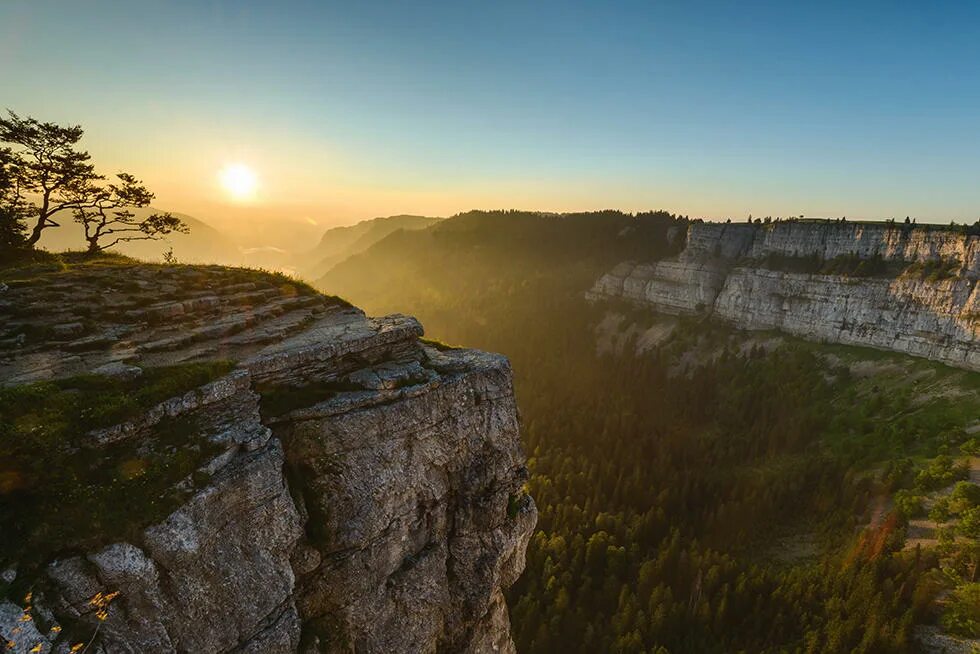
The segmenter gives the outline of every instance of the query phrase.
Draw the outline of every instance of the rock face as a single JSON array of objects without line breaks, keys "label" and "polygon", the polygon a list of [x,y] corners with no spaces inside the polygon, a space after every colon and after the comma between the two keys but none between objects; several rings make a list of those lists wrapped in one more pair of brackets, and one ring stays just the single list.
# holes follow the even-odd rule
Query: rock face
[{"label": "rock face", "polygon": [[[689,224],[686,247],[676,259],[650,263],[624,262],[598,280],[589,295],[593,298],[622,298],[646,304],[669,314],[711,315],[746,329],[777,329],[807,338],[897,351],[980,371],[980,237],[940,228],[800,221],[765,224]],[[770,265],[774,257],[780,262],[793,261],[829,262],[845,258],[888,263],[890,273],[868,276],[798,272]],[[945,265],[944,274],[923,274],[923,265]]]},{"label": "rock face", "polygon": [[391,389],[342,394],[311,407],[294,411],[272,421],[274,431],[287,445],[288,467],[312,529],[308,531],[310,551],[304,555],[318,566],[302,578],[297,596],[301,614],[311,620],[316,644],[331,651],[482,651],[511,650],[501,589],[514,582],[524,566],[523,556],[534,521],[533,505],[520,489],[527,475],[517,441],[518,428],[509,368],[502,357],[471,352],[425,350],[427,381]]},{"label": "rock face", "polygon": [[729,259],[744,257],[756,259],[772,254],[803,257],[814,255],[825,260],[847,255],[869,258],[878,254],[886,260],[908,262],[955,258],[965,267],[975,272],[980,270],[980,238],[940,227],[894,225],[883,223],[859,223],[812,221],[787,221],[767,224],[694,222],[689,225],[684,257],[692,259],[713,256]]},{"label": "rock face", "polygon": [[[505,357],[473,351],[433,347],[422,340],[419,322],[401,315],[372,320],[356,309],[318,297],[298,304],[312,312],[299,328],[291,321],[271,339],[240,330],[197,337],[167,350],[168,357],[191,361],[231,355],[239,364],[228,376],[151,408],[135,419],[85,435],[86,447],[96,448],[148,438],[168,420],[192,419],[193,436],[212,447],[193,479],[181,481],[188,498],[163,521],[141,527],[137,537],[54,558],[32,581],[32,606],[0,603],[0,636],[14,643],[11,652],[67,652],[74,642],[92,642],[92,652],[513,652],[503,590],[520,576],[537,511],[523,489],[527,473],[521,448],[510,366]],[[161,351],[138,344],[158,340],[154,319],[143,309],[147,323],[127,333],[141,333],[139,343],[124,342],[126,367],[147,367]],[[9,356],[6,381],[58,376],[59,365],[25,365]],[[35,361],[54,361],[75,331],[27,347]],[[103,350],[83,360],[86,367],[109,366],[120,359]],[[3,571],[8,584],[17,576],[16,563]],[[279,306],[282,296],[269,294],[268,300]]]}]

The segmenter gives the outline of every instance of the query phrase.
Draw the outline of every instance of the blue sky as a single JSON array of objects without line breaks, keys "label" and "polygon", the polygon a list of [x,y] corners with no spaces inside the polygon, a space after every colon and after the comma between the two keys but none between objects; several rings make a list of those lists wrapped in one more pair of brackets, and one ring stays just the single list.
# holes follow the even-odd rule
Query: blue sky
[{"label": "blue sky", "polygon": [[[6,0],[0,5],[0,104],[42,118],[85,125],[86,145],[109,168],[128,168],[148,181],[168,208],[219,218],[300,216],[328,224],[396,212],[445,214],[477,207],[551,209],[660,208],[712,218],[794,214],[880,218],[912,214],[922,220],[976,220],[980,215],[980,3],[972,2],[491,2],[141,2]],[[214,171],[232,159],[254,167],[263,184],[253,206],[234,205],[213,184]]]}]

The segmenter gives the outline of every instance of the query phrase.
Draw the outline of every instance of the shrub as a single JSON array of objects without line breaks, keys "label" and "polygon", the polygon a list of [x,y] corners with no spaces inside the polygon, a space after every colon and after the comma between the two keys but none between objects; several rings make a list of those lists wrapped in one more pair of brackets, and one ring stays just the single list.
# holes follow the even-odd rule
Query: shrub
[{"label": "shrub", "polygon": [[894,500],[896,508],[900,511],[904,518],[908,519],[921,516],[924,511],[921,496],[909,490],[903,489],[895,493]]},{"label": "shrub", "polygon": [[926,281],[935,282],[954,277],[959,273],[960,263],[957,259],[931,259],[926,261],[917,261],[912,263],[905,269],[904,274],[913,277],[917,277],[921,280]]},{"label": "shrub", "polygon": [[971,638],[980,637],[980,583],[967,583],[954,590],[951,595],[948,607],[942,618],[942,625],[951,632],[958,635]]},{"label": "shrub", "polygon": [[955,463],[949,455],[940,455],[931,461],[927,467],[920,471],[916,477],[915,483],[916,487],[925,490],[936,490],[948,486],[957,480],[967,477],[968,470],[965,465]]}]

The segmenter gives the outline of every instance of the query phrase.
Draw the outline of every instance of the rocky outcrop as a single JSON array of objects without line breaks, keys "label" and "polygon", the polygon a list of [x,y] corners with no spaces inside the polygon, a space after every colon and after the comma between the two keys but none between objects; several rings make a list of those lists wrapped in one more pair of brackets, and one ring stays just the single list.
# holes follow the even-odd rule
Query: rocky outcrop
[{"label": "rocky outcrop", "polygon": [[[648,305],[669,314],[710,315],[746,329],[776,329],[807,338],[897,351],[980,371],[980,237],[946,229],[879,224],[856,224],[836,222],[782,222],[762,225],[693,223],[689,226],[686,247],[676,259],[647,263],[624,262],[601,278],[589,293],[591,298],[622,298]],[[830,262],[844,258],[887,262],[887,271],[873,276],[792,271],[771,265],[774,257],[782,264],[796,260]],[[944,264],[943,274],[925,274],[922,265]]]},{"label": "rocky outcrop", "polygon": [[[3,561],[3,583],[33,589],[21,604],[0,602],[0,636],[12,642],[11,652],[67,652],[76,643],[90,644],[90,652],[513,652],[503,590],[517,579],[537,514],[532,500],[523,490],[527,475],[520,440],[510,367],[504,356],[432,346],[421,340],[421,325],[402,315],[372,320],[350,306],[313,294],[300,328],[276,311],[261,339],[243,330],[197,337],[166,350],[169,360],[192,361],[233,357],[238,366],[222,378],[150,408],[128,422],[92,431],[81,442],[92,452],[151,439],[174,424],[192,425],[187,441],[206,443],[195,473],[175,486],[182,500],[164,519],[138,526],[132,536],[83,551],[61,553],[34,572]],[[52,334],[22,346],[30,366],[8,349],[5,381],[51,378],[66,370],[123,364],[138,371],[158,361],[161,350],[140,347],[161,337],[160,330],[179,337],[172,321],[160,327],[154,312],[141,309],[144,323],[112,323],[132,328],[109,349],[95,351],[68,367],[50,365],[75,335]],[[216,325],[222,322],[223,299],[213,306],[194,305]],[[278,291],[265,298],[278,306],[283,295]],[[88,331],[111,328],[88,323]],[[27,285],[12,285],[26,295]]]},{"label": "rocky outcrop", "polygon": [[523,556],[534,520],[533,504],[521,491],[526,475],[518,443],[518,427],[508,364],[499,356],[470,352],[443,352],[427,347],[424,354],[428,380],[395,388],[344,393],[311,407],[297,410],[271,421],[275,433],[287,446],[288,468],[310,524],[308,559],[317,566],[302,578],[297,596],[302,616],[310,620],[316,645],[335,651],[419,652],[424,651],[492,651],[480,643],[492,643],[511,650],[500,589],[513,583],[523,568]]},{"label": "rocky outcrop", "polygon": [[939,226],[918,226],[884,223],[821,221],[783,221],[772,223],[717,223],[695,222],[688,226],[686,247],[681,257],[686,260],[710,258],[737,259],[743,257],[758,259],[772,254],[799,257],[816,256],[824,261],[851,254],[866,259],[878,255],[887,260],[911,263],[941,258],[958,260],[967,270],[980,271],[980,237]]}]

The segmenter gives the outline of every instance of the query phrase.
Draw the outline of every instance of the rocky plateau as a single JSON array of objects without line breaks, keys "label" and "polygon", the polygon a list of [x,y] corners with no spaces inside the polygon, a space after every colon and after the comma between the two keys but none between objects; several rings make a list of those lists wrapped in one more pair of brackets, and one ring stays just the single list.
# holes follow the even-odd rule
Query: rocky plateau
[{"label": "rocky plateau", "polygon": [[503,590],[518,578],[536,517],[535,504],[523,489],[527,477],[509,364],[502,356],[425,342],[420,323],[401,314],[372,319],[352,306],[283,277],[222,267],[157,266],[113,262],[0,275],[0,384],[9,387],[97,375],[133,380],[156,367],[206,361],[228,361],[230,373],[150,407],[133,418],[80,435],[79,451],[90,455],[156,438],[176,424],[192,425],[187,442],[208,444],[194,474],[179,481],[182,499],[164,519],[136,525],[130,538],[59,552],[31,571],[17,561],[0,561],[2,587],[29,589],[29,594],[0,599],[0,633],[10,652],[69,652],[82,643],[88,652],[223,652],[232,653],[345,652],[513,652]]}]

